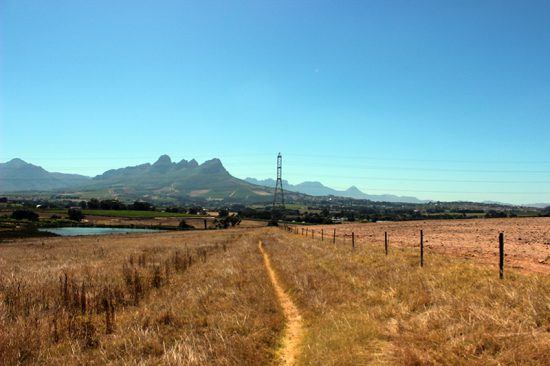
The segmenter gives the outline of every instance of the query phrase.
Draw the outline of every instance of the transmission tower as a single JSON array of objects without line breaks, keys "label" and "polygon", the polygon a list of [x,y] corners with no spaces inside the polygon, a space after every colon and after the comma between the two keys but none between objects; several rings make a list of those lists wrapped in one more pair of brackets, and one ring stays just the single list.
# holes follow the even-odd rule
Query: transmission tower
[{"label": "transmission tower", "polygon": [[273,208],[275,209],[277,205],[278,196],[280,195],[280,207],[284,209],[285,208],[284,197],[284,193],[282,183],[282,156],[280,152],[277,157],[277,176],[274,194],[273,204]]}]

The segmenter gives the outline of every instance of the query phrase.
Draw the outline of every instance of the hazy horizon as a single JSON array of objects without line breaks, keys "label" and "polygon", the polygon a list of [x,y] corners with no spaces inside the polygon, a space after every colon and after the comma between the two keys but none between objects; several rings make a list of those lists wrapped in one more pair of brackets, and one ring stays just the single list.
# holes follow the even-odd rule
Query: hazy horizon
[{"label": "hazy horizon", "polygon": [[550,3],[543,1],[425,1],[311,2],[307,1],[249,2],[162,1],[158,2],[57,1],[55,6],[45,2],[7,0],[0,3],[0,162],[17,157],[48,170],[94,176],[110,169],[155,161],[163,153],[175,160],[220,158],[228,171],[237,178],[274,178],[277,152],[283,153],[283,178],[289,182],[318,181],[340,191],[354,185],[368,194],[391,194],[443,201],[495,201],[518,204],[550,202]]}]

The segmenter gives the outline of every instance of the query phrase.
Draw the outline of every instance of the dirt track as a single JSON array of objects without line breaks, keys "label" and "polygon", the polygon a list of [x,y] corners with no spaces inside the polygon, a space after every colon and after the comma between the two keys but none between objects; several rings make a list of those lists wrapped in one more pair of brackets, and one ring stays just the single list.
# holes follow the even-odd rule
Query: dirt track
[{"label": "dirt track", "polygon": [[296,364],[296,360],[299,352],[299,345],[303,336],[302,318],[297,308],[291,299],[282,287],[272,266],[268,255],[263,248],[262,241],[260,241],[258,247],[263,256],[265,266],[268,273],[276,294],[284,313],[286,320],[284,335],[281,348],[279,351],[280,358],[283,365],[292,365]]},{"label": "dirt track", "polygon": [[351,243],[351,232],[355,233],[356,245],[366,245],[383,250],[384,240],[384,232],[388,232],[390,240],[390,248],[395,247],[414,247],[419,245],[419,231],[423,229],[426,252],[430,251],[474,260],[497,266],[498,260],[498,233],[504,232],[505,238],[506,266],[520,270],[550,274],[550,218],[539,218],[478,219],[460,220],[442,220],[370,223],[362,224],[351,223],[339,225],[307,226],[308,232],[315,231],[315,237],[319,238],[322,228],[325,234],[325,240],[332,241],[333,229],[336,229],[337,243]]}]

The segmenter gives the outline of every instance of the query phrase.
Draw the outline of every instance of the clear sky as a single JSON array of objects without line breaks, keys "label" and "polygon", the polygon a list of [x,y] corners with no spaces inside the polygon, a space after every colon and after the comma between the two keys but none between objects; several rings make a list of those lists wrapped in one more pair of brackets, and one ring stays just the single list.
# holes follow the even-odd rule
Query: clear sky
[{"label": "clear sky", "polygon": [[276,154],[281,150],[284,158],[283,177],[293,183],[314,179],[341,190],[353,185],[371,194],[389,193],[445,200],[495,200],[515,203],[550,202],[550,1],[491,0],[455,1],[206,1],[0,0],[0,162],[17,157],[55,171],[95,175],[107,169],[156,160],[164,152],[175,160],[197,158],[198,162],[217,156],[236,177],[274,177]]}]

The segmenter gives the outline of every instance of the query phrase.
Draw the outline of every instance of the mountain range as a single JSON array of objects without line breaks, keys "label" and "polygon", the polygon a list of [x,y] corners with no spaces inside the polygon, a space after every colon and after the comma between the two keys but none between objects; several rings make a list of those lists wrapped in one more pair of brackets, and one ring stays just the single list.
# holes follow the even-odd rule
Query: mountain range
[{"label": "mountain range", "polygon": [[[112,169],[94,177],[75,174],[68,174],[48,171],[39,166],[28,163],[18,158],[0,164],[0,193],[47,192],[77,194],[81,197],[114,197],[124,199],[142,199],[160,202],[175,202],[187,199],[223,200],[237,202],[270,202],[275,185],[275,180],[271,179],[260,180],[253,178],[240,179],[233,176],[225,169],[221,161],[216,158],[199,164],[196,160],[173,162],[168,155],[162,155],[152,164],[148,163],[116,169]],[[284,179],[283,187],[288,198],[294,197],[304,199],[308,196],[333,196],[384,202],[423,203],[430,202],[407,196],[385,195],[373,195],[365,193],[353,186],[345,190],[336,190],[315,181],[308,181],[293,185]],[[549,205],[542,203],[528,206],[537,207],[544,207]]]},{"label": "mountain range", "polygon": [[223,166],[219,159],[211,159],[199,165],[194,159],[189,161],[172,162],[168,155],[162,155],[154,164],[149,163],[117,169],[112,169],[92,178],[87,176],[49,172],[39,166],[27,163],[18,158],[0,164],[0,192],[4,193],[32,191],[50,191],[92,194],[100,196],[152,199],[160,201],[172,200],[184,197],[201,198],[212,200],[231,199],[246,201],[271,197],[272,190],[265,187],[254,185],[243,180],[231,176]]},{"label": "mountain range", "polygon": [[[392,202],[415,203],[424,203],[429,201],[418,200],[418,198],[406,196],[399,196],[387,194],[381,195],[375,195],[367,194],[359,190],[357,187],[353,186],[345,190],[337,190],[326,186],[319,182],[313,181],[308,181],[293,185],[283,179],[283,189],[287,191],[291,191],[314,196],[335,196],[359,199],[366,199],[379,202]],[[244,180],[250,183],[271,188],[275,187],[275,179],[269,179],[259,180],[257,179],[248,177]]]}]

